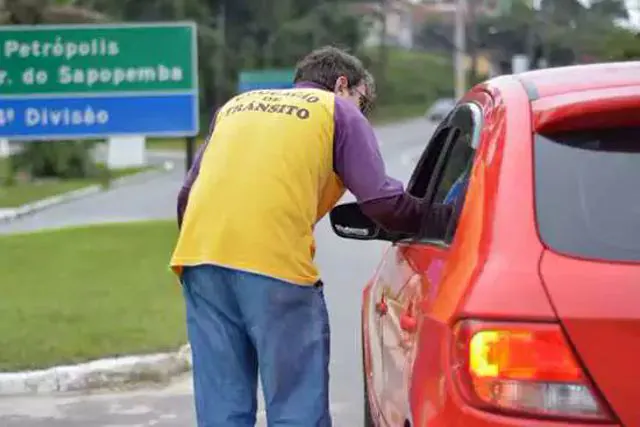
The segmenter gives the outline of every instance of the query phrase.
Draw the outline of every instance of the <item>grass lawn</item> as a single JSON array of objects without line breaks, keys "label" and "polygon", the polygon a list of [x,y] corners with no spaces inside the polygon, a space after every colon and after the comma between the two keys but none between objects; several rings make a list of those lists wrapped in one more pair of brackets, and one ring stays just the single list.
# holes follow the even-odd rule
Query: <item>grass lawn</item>
[{"label": "grass lawn", "polygon": [[[15,207],[59,194],[60,194],[103,182],[99,178],[83,179],[57,180],[45,180],[35,183],[17,183],[11,186],[6,186],[1,183],[2,178],[6,176],[7,164],[7,159],[0,159],[0,208],[10,208]],[[140,168],[136,167],[132,168],[125,168],[111,171],[111,178],[115,179],[144,171],[147,167]]]},{"label": "grass lawn", "polygon": [[155,221],[65,229],[27,234],[0,236],[0,356],[0,371],[11,371],[84,361],[106,356],[152,352],[175,349],[186,342],[182,298],[175,277],[166,269],[176,234],[176,226],[173,221]]},{"label": "grass lawn", "polygon": [[[414,105],[394,105],[378,106],[374,111],[370,121],[376,125],[382,125],[405,119],[413,118],[421,116],[426,112],[427,106],[420,104]],[[147,140],[147,148],[151,150],[161,150],[186,151],[186,143],[184,138],[151,138]],[[203,141],[203,137],[198,137],[196,141],[196,147],[200,145]]]}]

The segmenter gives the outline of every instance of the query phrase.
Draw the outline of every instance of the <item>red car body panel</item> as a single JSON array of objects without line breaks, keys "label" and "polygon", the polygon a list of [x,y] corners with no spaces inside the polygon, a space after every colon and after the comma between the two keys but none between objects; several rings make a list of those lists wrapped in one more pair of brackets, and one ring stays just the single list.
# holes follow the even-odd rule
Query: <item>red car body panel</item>
[{"label": "red car body panel", "polygon": [[[623,387],[619,378],[640,379],[640,363],[635,362],[635,354],[640,348],[640,265],[607,263],[569,258],[546,249],[538,234],[535,214],[533,149],[532,134],[539,129],[574,129],[585,125],[583,114],[595,119],[601,111],[601,124],[640,124],[640,62],[628,64],[611,64],[540,71],[497,78],[470,91],[461,102],[474,102],[481,107],[484,120],[471,178],[455,239],[449,248],[427,245],[398,243],[389,248],[373,278],[364,290],[362,314],[364,368],[371,414],[379,426],[405,426],[408,420],[413,427],[450,427],[519,426],[544,427],[594,425],[509,416],[474,408],[462,398],[454,379],[451,354],[454,324],[464,318],[553,322],[561,324],[597,394],[614,411],[610,425],[640,425],[640,411],[636,408],[640,393],[640,383],[636,380],[627,381]],[[385,316],[377,316],[380,301],[384,301]],[[621,117],[620,111],[636,114]]]},{"label": "red car body panel", "polygon": [[[484,260],[476,269],[483,269],[470,286],[471,281],[461,281],[459,285],[468,289],[468,295],[457,308],[459,312],[450,314],[449,321],[454,320],[452,316],[465,317],[472,315],[487,318],[500,317],[512,317],[533,320],[555,318],[554,314],[538,278],[538,262],[543,250],[536,228],[533,192],[533,172],[531,134],[523,130],[531,127],[531,117],[527,95],[521,84],[514,79],[500,81],[501,91],[491,87],[496,106],[491,117],[485,118],[487,130],[477,154],[477,167],[473,172],[479,179],[476,186],[470,186],[459,223],[459,230],[464,232],[465,239],[457,239],[449,250],[454,254],[458,249],[458,241],[469,241],[469,233],[478,236],[478,244],[475,253]],[[459,270],[459,263],[451,263],[450,269]],[[508,105],[522,108],[505,108]],[[477,218],[485,218],[481,224]],[[474,256],[470,250],[468,256]]]},{"label": "red car body panel", "polygon": [[617,62],[598,64],[571,66],[573,67],[552,68],[536,70],[524,73],[519,78],[526,83],[534,85],[537,97],[541,99],[554,96],[591,90],[623,88],[638,83],[638,62],[633,60],[628,62]]},{"label": "red car body panel", "polygon": [[541,270],[546,287],[568,335],[584,365],[607,401],[626,426],[640,426],[640,412],[638,405],[640,398],[640,365],[638,357],[640,353],[640,315],[639,302],[640,266],[573,259],[548,251],[543,258]]},{"label": "red car body panel", "polygon": [[535,129],[539,132],[559,131],[583,128],[588,125],[594,127],[636,125],[640,124],[640,118],[637,113],[637,109],[640,102],[640,81],[632,85],[610,89],[599,89],[554,96],[537,100],[532,103],[535,125]]}]

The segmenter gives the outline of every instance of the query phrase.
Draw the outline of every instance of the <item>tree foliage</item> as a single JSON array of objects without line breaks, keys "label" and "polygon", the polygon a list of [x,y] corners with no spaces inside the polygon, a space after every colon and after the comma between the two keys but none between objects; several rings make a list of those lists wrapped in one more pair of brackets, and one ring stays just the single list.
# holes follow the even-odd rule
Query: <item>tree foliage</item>
[{"label": "tree foliage", "polygon": [[0,10],[0,24],[21,24],[25,25],[67,23],[86,23],[103,22],[109,20],[108,16],[93,9],[80,7],[75,6],[72,1],[27,0],[4,0],[4,8]]},{"label": "tree foliage", "polygon": [[239,70],[281,67],[291,67],[299,57],[312,48],[325,44],[336,44],[356,51],[363,36],[359,18],[345,12],[345,5],[349,0],[114,0],[5,0],[4,10],[0,10],[0,24],[78,23],[118,21],[165,21],[186,20],[195,21],[198,26],[202,114],[208,115],[217,104],[222,102],[235,91]]},{"label": "tree foliage", "polygon": [[[638,35],[617,25],[615,21],[628,18],[629,14],[624,0],[592,0],[588,4],[580,0],[542,0],[540,12],[535,13],[530,6],[530,2],[523,0],[512,0],[509,7],[496,16],[478,18],[478,31],[473,32],[478,40],[470,40],[469,44],[493,52],[498,62],[510,63],[512,55],[533,53],[535,57],[543,56],[552,65],[566,65],[578,62],[622,60],[638,58],[640,50]],[[453,50],[452,38],[453,30],[451,23],[437,22],[427,22],[419,35],[418,42],[428,49]],[[530,34],[535,35],[530,40]]]}]

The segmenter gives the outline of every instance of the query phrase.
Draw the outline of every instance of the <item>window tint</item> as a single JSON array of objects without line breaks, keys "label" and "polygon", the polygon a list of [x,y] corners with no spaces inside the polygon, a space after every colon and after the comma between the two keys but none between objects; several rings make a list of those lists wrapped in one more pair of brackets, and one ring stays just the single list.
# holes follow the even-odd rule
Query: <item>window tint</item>
[{"label": "window tint", "polygon": [[479,129],[481,125],[481,111],[475,104],[467,104],[461,106],[453,115],[450,122],[451,130],[448,135],[448,142],[444,150],[440,152],[436,167],[431,169],[427,196],[430,203],[438,203],[449,204],[457,208],[444,235],[434,235],[435,230],[430,227],[428,223],[423,224],[423,232],[420,237],[429,240],[438,240],[448,244],[452,241],[456,231],[458,218],[464,203],[469,175],[475,155],[475,148],[479,141]]},{"label": "window tint", "polygon": [[[449,140],[459,138],[460,133],[476,134],[475,130],[479,129],[480,115],[480,109],[474,104],[461,104],[451,115],[450,119],[440,127],[436,131],[430,139],[419,160],[413,172],[408,187],[409,194],[419,198],[424,198],[433,184],[434,175],[437,171],[436,169],[442,162],[443,151]],[[472,139],[479,139],[475,135]],[[475,122],[478,122],[477,127]]]},{"label": "window tint", "polygon": [[537,221],[541,237],[547,246],[563,254],[602,260],[640,262],[640,194],[638,187],[640,180],[640,128],[621,129],[535,136],[535,188]]},{"label": "window tint", "polygon": [[452,142],[448,151],[444,154],[444,163],[440,171],[433,194],[432,203],[452,204],[456,209],[445,234],[441,235],[428,234],[425,237],[432,240],[441,240],[449,244],[454,238],[457,227],[457,221],[466,197],[466,192],[469,175],[473,162],[475,150],[472,146],[472,139],[470,129],[463,131],[458,131],[456,137]]},{"label": "window tint", "polygon": [[470,169],[472,164],[475,151],[471,145],[471,135],[467,132],[460,132],[457,137],[453,142],[451,149],[447,155],[447,159],[443,169],[440,181],[436,189],[433,201],[435,203],[443,203],[445,202],[452,203],[457,196],[460,186],[466,177],[467,173]]},{"label": "window tint", "polygon": [[443,128],[436,132],[427,145],[413,173],[408,186],[408,191],[410,195],[423,199],[426,195],[431,176],[436,166],[439,157],[445,144],[451,133],[450,128]]}]

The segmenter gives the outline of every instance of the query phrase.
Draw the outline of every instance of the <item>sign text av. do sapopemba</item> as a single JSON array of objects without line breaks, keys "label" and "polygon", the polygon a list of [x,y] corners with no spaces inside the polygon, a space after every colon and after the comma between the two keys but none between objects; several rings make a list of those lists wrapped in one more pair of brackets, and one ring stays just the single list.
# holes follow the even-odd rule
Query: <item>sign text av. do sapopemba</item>
[{"label": "sign text av. do sapopemba", "polygon": [[0,31],[0,137],[19,138],[85,137],[124,134],[161,135],[192,135],[198,131],[198,113],[196,27],[191,23],[159,23],[92,26],[3,27]]}]

